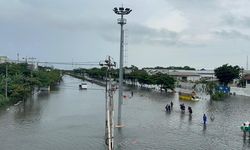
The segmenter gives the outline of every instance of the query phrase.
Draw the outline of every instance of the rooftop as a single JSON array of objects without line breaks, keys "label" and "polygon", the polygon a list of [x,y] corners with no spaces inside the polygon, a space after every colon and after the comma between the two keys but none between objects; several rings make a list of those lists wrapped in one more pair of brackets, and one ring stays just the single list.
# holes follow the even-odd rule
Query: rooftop
[{"label": "rooftop", "polygon": [[245,76],[244,74],[244,79],[249,80],[250,80],[250,74],[246,74]]}]

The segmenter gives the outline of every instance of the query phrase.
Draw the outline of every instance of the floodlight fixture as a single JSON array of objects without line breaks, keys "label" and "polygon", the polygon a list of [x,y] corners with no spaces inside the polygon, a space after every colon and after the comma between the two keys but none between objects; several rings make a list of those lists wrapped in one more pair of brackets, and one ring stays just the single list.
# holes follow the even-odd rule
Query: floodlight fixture
[{"label": "floodlight fixture", "polygon": [[123,7],[119,7],[119,11],[123,11],[125,9]]},{"label": "floodlight fixture", "polygon": [[125,15],[129,14],[132,10],[130,8],[126,8],[120,7],[119,8],[115,7],[113,10],[116,14],[121,15]]}]

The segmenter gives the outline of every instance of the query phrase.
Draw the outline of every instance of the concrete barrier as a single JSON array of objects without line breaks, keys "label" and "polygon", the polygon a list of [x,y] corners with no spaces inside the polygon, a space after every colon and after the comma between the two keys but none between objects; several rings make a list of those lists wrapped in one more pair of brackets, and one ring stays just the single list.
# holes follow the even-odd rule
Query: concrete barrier
[{"label": "concrete barrier", "polygon": [[236,95],[249,96],[250,96],[250,88],[244,88],[234,87],[230,87],[231,90],[230,91],[231,93],[235,93]]}]

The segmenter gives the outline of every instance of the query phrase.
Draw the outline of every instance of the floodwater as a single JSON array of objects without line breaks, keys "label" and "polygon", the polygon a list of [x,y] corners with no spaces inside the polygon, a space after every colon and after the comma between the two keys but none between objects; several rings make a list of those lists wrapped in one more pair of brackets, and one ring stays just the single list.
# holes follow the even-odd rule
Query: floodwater
[{"label": "floodwater", "polygon": [[[115,149],[124,150],[164,150],[168,149],[179,150],[201,150],[205,149],[217,150],[221,150],[225,149],[229,150],[250,149],[250,137],[244,138],[239,126],[245,121],[250,121],[250,97],[233,96],[223,101],[215,101],[211,102],[205,98],[198,102],[179,101],[177,94],[168,95],[146,90],[133,89],[133,97],[131,97],[129,91],[125,92],[126,96],[122,108],[122,121],[125,127],[121,129],[115,129]],[[0,149],[3,150],[98,150],[105,150],[104,138],[105,104],[105,91],[103,87],[94,84],[88,83],[88,90],[79,90],[78,86],[81,81],[66,75],[59,86],[49,93],[41,93],[21,104],[0,110]],[[179,107],[179,103],[183,103],[187,106],[191,106],[193,110],[192,117],[187,112],[181,113]],[[175,105],[171,113],[166,113],[164,110],[165,105],[170,103],[172,100]],[[208,123],[205,127],[202,123],[202,117],[205,112],[208,117]],[[213,114],[214,120],[209,119]],[[117,91],[114,99],[117,100]],[[117,120],[117,116],[115,116],[115,121]]]}]

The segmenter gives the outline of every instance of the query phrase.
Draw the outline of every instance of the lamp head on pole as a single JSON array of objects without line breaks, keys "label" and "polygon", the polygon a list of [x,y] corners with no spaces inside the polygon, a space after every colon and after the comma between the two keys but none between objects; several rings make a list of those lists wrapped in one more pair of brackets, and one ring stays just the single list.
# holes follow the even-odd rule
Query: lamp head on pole
[{"label": "lamp head on pole", "polygon": [[133,9],[120,7],[119,8],[115,7],[113,10],[116,14],[121,15],[128,15],[132,10]]}]

